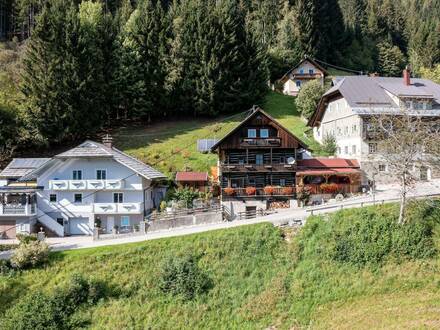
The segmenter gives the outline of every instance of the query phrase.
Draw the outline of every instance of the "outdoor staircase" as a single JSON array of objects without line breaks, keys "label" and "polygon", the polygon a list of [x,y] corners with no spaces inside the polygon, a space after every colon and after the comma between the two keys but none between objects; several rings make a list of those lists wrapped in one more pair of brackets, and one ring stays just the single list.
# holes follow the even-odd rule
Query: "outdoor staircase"
[{"label": "outdoor staircase", "polygon": [[37,214],[38,218],[38,222],[40,222],[46,229],[51,231],[59,237],[63,237],[64,235],[64,227],[61,225],[54,219],[45,213],[39,210]]}]

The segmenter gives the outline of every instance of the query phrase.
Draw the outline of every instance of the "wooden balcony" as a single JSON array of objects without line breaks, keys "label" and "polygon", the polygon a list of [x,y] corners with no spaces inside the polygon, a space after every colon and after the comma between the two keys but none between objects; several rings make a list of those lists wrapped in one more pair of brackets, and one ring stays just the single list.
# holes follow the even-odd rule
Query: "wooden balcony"
[{"label": "wooden balcony", "polygon": [[239,172],[293,172],[296,168],[296,164],[275,163],[271,164],[237,164],[221,163],[221,169],[222,173]]},{"label": "wooden balcony", "polygon": [[243,147],[279,147],[281,144],[281,138],[276,137],[272,137],[270,138],[245,138],[241,139],[240,146]]},{"label": "wooden balcony", "polygon": [[265,188],[255,188],[255,193],[249,194],[246,190],[246,188],[238,188],[232,188],[233,190],[229,188],[222,188],[222,200],[229,200],[245,198],[252,199],[266,199],[272,197],[287,197],[292,198],[296,193],[295,187],[272,187],[272,192],[268,192]]}]

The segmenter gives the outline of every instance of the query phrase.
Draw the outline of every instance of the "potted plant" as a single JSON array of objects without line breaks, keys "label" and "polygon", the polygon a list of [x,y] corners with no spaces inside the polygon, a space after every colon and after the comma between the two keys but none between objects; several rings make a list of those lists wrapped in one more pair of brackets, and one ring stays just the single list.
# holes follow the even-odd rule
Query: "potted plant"
[{"label": "potted plant", "polygon": [[284,195],[292,195],[293,193],[293,187],[283,187],[282,191]]},{"label": "potted plant", "polygon": [[273,189],[275,188],[271,186],[268,186],[264,187],[264,193],[267,195],[271,195],[273,194],[275,189]]},{"label": "potted plant", "polygon": [[332,194],[336,193],[338,189],[338,185],[334,183],[329,183],[331,184],[325,183],[324,183],[320,185],[320,189],[325,193]]},{"label": "potted plant", "polygon": [[229,196],[231,196],[235,194],[235,189],[231,187],[228,187],[224,189],[224,192]]},{"label": "potted plant", "polygon": [[256,193],[256,187],[250,186],[248,187],[246,187],[246,194],[249,196],[255,195]]},{"label": "potted plant", "polygon": [[119,232],[119,227],[120,226],[116,225],[114,226],[113,227],[113,231],[112,229],[113,234],[118,234]]}]

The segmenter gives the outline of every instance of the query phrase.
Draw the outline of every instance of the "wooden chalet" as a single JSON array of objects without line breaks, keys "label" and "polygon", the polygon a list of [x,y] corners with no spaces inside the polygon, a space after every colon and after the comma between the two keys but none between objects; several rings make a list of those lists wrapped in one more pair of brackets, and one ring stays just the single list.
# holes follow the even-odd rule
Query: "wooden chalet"
[{"label": "wooden chalet", "polygon": [[[284,207],[288,206],[290,201],[295,195],[297,161],[302,158],[302,154],[308,147],[287,129],[260,108],[254,108],[253,112],[233,130],[211,148],[218,153],[219,159],[219,178],[222,202],[230,202],[239,201],[234,208],[245,211],[250,210],[255,207],[267,209],[279,201],[285,202]],[[232,203],[228,204],[233,207]]]}]

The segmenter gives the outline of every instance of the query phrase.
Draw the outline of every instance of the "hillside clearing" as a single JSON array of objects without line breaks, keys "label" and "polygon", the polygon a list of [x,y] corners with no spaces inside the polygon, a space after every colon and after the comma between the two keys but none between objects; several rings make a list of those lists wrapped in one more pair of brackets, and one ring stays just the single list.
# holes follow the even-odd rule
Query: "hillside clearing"
[{"label": "hillside clearing", "polygon": [[[170,177],[177,171],[187,169],[197,171],[209,171],[210,167],[217,165],[217,156],[213,154],[204,154],[197,151],[197,139],[221,138],[236,126],[244,119],[245,113],[241,112],[239,114],[213,119],[166,120],[148,126],[128,127],[122,128],[113,133],[116,147],[141,160],[158,168]],[[262,108],[271,115],[303,141],[314,151],[319,152],[319,144],[311,137],[310,130],[300,116],[295,107],[294,98],[276,93],[270,91]]]},{"label": "hillside clearing", "polygon": [[[287,233],[269,224],[252,225],[200,234],[122,245],[54,253],[49,264],[45,268],[31,270],[10,276],[0,276],[0,314],[18,302],[22,295],[40,291],[50,293],[66,283],[72,275],[79,273],[88,278],[103,281],[107,289],[106,298],[85,310],[80,308],[73,317],[83,319],[88,328],[95,329],[121,328],[222,329],[261,329],[266,328],[287,329],[308,327],[312,329],[387,328],[436,328],[440,303],[440,261],[437,253],[433,258],[411,259],[396,259],[390,255],[384,262],[373,267],[333,261],[329,257],[338,234],[331,233],[325,223],[314,219],[292,240],[285,239]],[[194,255],[199,266],[210,278],[213,287],[189,302],[161,292],[158,286],[162,265],[166,259]],[[347,220],[341,230],[356,217],[375,220],[396,212],[396,207],[388,205],[374,208],[346,210],[333,215],[331,221]],[[369,243],[365,253],[380,254],[383,247]],[[351,236],[354,245],[365,240]],[[391,244],[405,244],[409,242],[403,238]],[[370,232],[374,237],[377,228],[386,228],[381,225]]]}]

